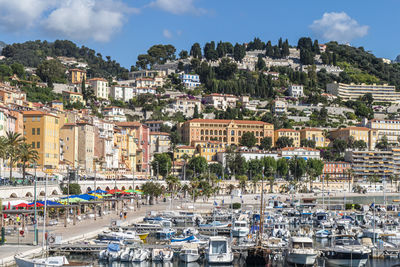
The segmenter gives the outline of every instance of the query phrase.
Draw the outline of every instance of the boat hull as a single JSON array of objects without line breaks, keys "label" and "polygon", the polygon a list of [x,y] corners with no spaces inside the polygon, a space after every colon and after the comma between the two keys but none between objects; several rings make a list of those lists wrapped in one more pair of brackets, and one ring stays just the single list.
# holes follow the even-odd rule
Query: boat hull
[{"label": "boat hull", "polygon": [[368,259],[331,259],[327,259],[327,266],[336,267],[359,267],[366,266]]},{"label": "boat hull", "polygon": [[184,262],[195,262],[199,260],[200,256],[199,254],[180,254],[179,257],[180,260]]},{"label": "boat hull", "polygon": [[287,255],[287,259],[286,259],[288,263],[299,265],[314,265],[315,261],[316,261],[317,255],[316,253],[309,254],[297,253],[290,253]]},{"label": "boat hull", "polygon": [[224,253],[222,254],[208,254],[207,253],[206,258],[208,262],[208,263],[213,264],[219,264],[232,263],[234,259],[233,253]]}]

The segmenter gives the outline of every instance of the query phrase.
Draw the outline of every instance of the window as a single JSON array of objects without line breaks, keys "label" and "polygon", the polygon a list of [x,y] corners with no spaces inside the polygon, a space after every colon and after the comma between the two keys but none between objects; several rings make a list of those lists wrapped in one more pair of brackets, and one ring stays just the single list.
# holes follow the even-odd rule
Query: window
[{"label": "window", "polygon": [[235,134],[234,130],[231,130],[231,135],[235,135]]},{"label": "window", "polygon": [[35,142],[32,142],[32,148],[35,148]]},{"label": "window", "polygon": [[40,146],[40,142],[37,142],[36,146],[39,150]]},{"label": "window", "polygon": [[37,135],[40,135],[40,128],[37,128],[36,131]]},{"label": "window", "polygon": [[35,135],[35,128],[32,128],[32,135]]}]

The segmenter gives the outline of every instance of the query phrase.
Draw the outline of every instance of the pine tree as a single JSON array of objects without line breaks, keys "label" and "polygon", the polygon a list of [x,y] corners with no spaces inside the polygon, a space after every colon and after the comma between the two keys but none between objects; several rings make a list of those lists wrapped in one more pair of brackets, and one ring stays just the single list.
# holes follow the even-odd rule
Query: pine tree
[{"label": "pine tree", "polygon": [[273,53],[273,48],[271,44],[271,41],[268,41],[266,45],[266,56],[269,57],[273,57],[274,51]]},{"label": "pine tree", "polygon": [[266,65],[264,59],[263,61],[263,57],[260,53],[258,56],[257,66],[256,64],[257,70],[261,71],[265,69]]},{"label": "pine tree", "polygon": [[290,54],[288,40],[286,39],[282,46],[282,57],[286,57],[285,58],[289,56]]},{"label": "pine tree", "polygon": [[318,42],[318,40],[314,40],[313,48],[313,52],[316,54],[320,54],[320,50]]},{"label": "pine tree", "polygon": [[281,49],[283,45],[282,40],[282,38],[280,38],[278,42],[278,46],[280,50]]}]

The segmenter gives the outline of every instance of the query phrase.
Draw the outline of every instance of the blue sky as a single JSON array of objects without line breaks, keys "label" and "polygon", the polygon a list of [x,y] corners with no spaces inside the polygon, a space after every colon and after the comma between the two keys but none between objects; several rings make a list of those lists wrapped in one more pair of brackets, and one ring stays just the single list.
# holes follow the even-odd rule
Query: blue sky
[{"label": "blue sky", "polygon": [[400,37],[397,33],[400,1],[392,0],[375,1],[369,0],[304,1],[286,0],[275,1],[265,0],[242,1],[236,0],[17,0],[0,0],[0,40],[9,43],[40,39],[44,40],[67,39],[94,49],[104,56],[108,55],[126,67],[134,66],[138,54],[143,53],[153,44],[171,44],[176,47],[178,54],[181,49],[189,50],[193,42],[199,42],[202,46],[208,41],[248,42],[256,36],[264,41],[271,40],[275,43],[280,37],[287,38],[291,44],[296,44],[299,37],[308,36],[324,42],[331,40],[350,43],[355,46],[362,46],[379,57],[394,59],[400,52],[399,42]]}]

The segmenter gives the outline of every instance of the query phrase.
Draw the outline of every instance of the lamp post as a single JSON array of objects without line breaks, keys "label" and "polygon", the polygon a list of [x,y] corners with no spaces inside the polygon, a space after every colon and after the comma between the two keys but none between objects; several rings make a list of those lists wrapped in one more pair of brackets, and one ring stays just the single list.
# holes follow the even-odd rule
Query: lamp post
[{"label": "lamp post", "polygon": [[[96,176],[97,163],[96,165],[97,161],[96,159],[94,162],[94,191],[95,197],[97,192],[96,183],[96,177],[97,175]],[[94,204],[94,220],[96,220],[96,214],[97,212],[96,208],[96,204]]]},{"label": "lamp post", "polygon": [[38,239],[37,222],[37,202],[36,204],[37,198],[37,192],[36,194],[37,186],[37,177],[36,173],[37,165],[38,164],[34,163],[34,168],[35,172],[34,179],[34,245],[37,245],[38,243]]}]

